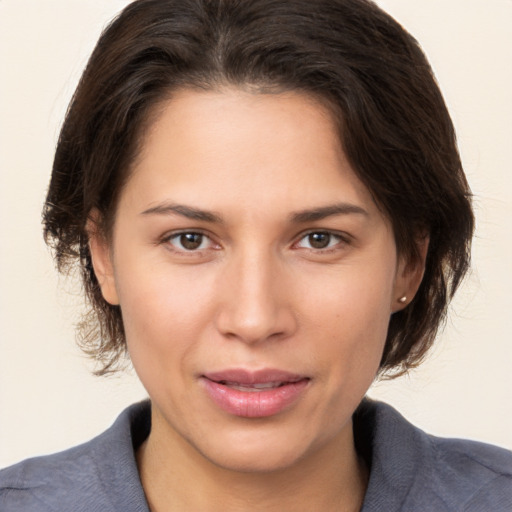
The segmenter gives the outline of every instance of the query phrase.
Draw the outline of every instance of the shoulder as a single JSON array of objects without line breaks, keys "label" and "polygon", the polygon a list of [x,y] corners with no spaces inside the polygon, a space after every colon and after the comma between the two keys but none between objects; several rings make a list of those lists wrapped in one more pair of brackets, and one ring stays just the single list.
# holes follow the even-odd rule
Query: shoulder
[{"label": "shoulder", "polygon": [[371,425],[371,442],[372,446],[370,482],[368,490],[368,505],[363,511],[380,510],[420,510],[424,512],[486,511],[503,512],[512,510],[512,452],[492,445],[459,439],[445,439],[429,435],[411,424],[389,405],[368,401],[363,404],[363,416],[358,421],[365,421]]},{"label": "shoulder", "polygon": [[[32,512],[43,512],[71,510],[77,512],[95,510],[109,511],[118,510],[147,510],[137,471],[133,447],[136,440],[134,436],[145,436],[149,430],[149,404],[136,404],[122,413],[112,427],[99,436],[84,444],[56,454],[26,460],[0,471],[0,511],[6,512],[26,510]],[[122,501],[133,498],[131,504],[140,503],[139,507],[128,506],[124,507],[117,501],[119,497]]]},{"label": "shoulder", "polygon": [[430,448],[430,456],[427,460],[431,461],[430,472],[432,476],[433,488],[439,495],[444,496],[446,502],[452,496],[464,502],[465,510],[482,510],[505,511],[512,510],[512,452],[492,445],[460,439],[444,439],[424,434]]},{"label": "shoulder", "polygon": [[84,494],[88,494],[101,483],[96,480],[95,462],[92,454],[98,441],[94,440],[81,446],[58,454],[30,459],[0,471],[0,510],[8,512],[12,510],[48,511],[58,510],[57,504],[67,503],[71,500],[79,500]]}]

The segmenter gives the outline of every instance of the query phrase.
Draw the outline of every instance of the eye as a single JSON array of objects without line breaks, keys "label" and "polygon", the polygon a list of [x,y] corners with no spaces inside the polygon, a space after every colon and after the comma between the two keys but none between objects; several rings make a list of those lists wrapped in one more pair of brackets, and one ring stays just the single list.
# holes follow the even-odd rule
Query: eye
[{"label": "eye", "polygon": [[165,241],[171,245],[175,250],[179,251],[190,252],[208,249],[214,245],[211,239],[203,233],[197,232],[181,232],[167,237]]},{"label": "eye", "polygon": [[347,241],[341,236],[327,231],[319,231],[315,232],[311,232],[302,237],[297,244],[297,247],[301,248],[317,250],[331,249],[342,243]]}]

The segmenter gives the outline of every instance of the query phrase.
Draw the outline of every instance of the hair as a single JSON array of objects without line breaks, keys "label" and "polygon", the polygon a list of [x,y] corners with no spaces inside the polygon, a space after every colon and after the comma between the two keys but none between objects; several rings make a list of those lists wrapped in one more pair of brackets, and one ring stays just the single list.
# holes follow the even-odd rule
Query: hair
[{"label": "hair", "polygon": [[398,253],[412,261],[419,259],[418,242],[426,236],[430,239],[424,276],[416,296],[406,308],[392,315],[379,371],[393,376],[417,365],[425,356],[446,316],[448,304],[469,267],[471,241],[474,225],[470,191],[461,166],[453,125],[430,66],[417,41],[370,0],[137,0],[128,5],[105,29],[92,54],[70,104],[57,145],[50,185],[43,213],[45,241],[54,249],[57,266],[61,273],[78,264],[91,308],[78,330],[82,347],[100,363],[99,375],[117,370],[127,350],[120,307],[111,305],[103,299],[92,265],[88,242],[87,223],[92,211],[99,213],[98,228],[109,237],[119,196],[130,173],[130,166],[142,144],[145,131],[158,105],[172,97],[172,92],[184,88],[218,90],[225,86],[251,88],[262,94],[299,90],[327,103],[340,129],[340,142],[354,170],[392,224]]}]

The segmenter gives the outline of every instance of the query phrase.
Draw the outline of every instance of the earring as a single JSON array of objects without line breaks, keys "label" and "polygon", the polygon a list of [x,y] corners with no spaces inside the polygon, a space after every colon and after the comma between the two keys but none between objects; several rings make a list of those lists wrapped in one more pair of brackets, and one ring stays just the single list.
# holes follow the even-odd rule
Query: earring
[{"label": "earring", "polygon": [[398,299],[398,303],[399,302],[402,304],[406,303],[407,299],[407,297],[406,296],[402,296],[402,297]]}]

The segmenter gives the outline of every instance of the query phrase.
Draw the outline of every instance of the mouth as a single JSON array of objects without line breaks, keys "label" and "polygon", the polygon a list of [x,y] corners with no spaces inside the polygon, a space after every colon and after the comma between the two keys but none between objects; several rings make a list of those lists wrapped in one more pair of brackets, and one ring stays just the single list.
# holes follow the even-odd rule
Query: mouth
[{"label": "mouth", "polygon": [[308,377],[278,370],[262,370],[255,372],[239,369],[206,374],[200,377],[208,396],[221,409],[231,415],[248,418],[261,418],[275,415],[289,408],[299,400],[308,386],[311,379]]},{"label": "mouth", "polygon": [[[287,385],[292,383],[291,381],[287,382],[273,382],[261,383],[247,384],[243,384],[236,382],[223,381],[219,381],[218,383],[229,388],[245,392],[259,392],[267,390],[279,388]],[[296,380],[292,382],[297,382]]]}]

